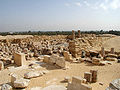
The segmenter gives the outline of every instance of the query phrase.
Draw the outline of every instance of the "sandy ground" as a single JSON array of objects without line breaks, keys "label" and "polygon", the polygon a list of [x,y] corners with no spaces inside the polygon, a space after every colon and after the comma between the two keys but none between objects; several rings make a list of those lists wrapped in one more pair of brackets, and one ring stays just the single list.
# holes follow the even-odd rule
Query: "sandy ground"
[{"label": "sandy ground", "polygon": [[[115,79],[120,78],[120,73],[119,73],[120,71],[119,66],[120,68],[120,64],[114,62],[113,65],[99,66],[94,66],[87,64],[83,63],[79,64],[69,64],[69,67],[71,67],[67,70],[56,69],[50,70],[50,73],[49,73],[44,76],[32,79],[31,80],[31,84],[30,82],[29,88],[36,87],[43,87],[53,84],[65,85],[66,87],[67,83],[63,83],[62,81],[63,81],[65,76],[71,76],[69,77],[75,76],[79,76],[83,77],[84,76],[84,72],[88,72],[92,69],[94,69],[98,70],[98,82],[96,83],[90,84],[91,87],[92,85],[93,90],[105,90],[108,86],[111,81]],[[103,83],[103,86],[99,85],[99,82],[101,82]]]},{"label": "sandy ground", "polygon": [[[97,83],[93,83],[88,85],[92,86],[93,90],[105,90],[105,88],[107,88],[110,82],[115,79],[120,78],[120,71],[119,67],[120,69],[120,64],[116,62],[112,62],[112,65],[100,66],[95,66],[91,64],[87,63],[71,63],[67,62],[67,64],[69,67],[70,68],[66,70],[60,69],[55,68],[54,66],[46,65],[40,69],[38,70],[49,70],[50,72],[43,76],[31,79],[30,84],[28,88],[25,90],[30,90],[30,88],[37,87],[43,87],[53,84],[63,85],[67,86],[67,83],[61,82],[65,79],[63,78],[67,76],[73,77],[71,76],[79,76],[83,77],[84,76],[84,72],[88,72],[92,69],[98,70],[98,79]],[[0,72],[0,84],[7,83],[11,82],[10,81],[10,77],[9,74],[12,73],[16,73],[18,75],[23,77],[24,73],[30,71],[31,71],[31,70],[24,67],[23,68],[16,70],[12,69],[8,70],[4,70],[3,72]],[[103,84],[103,86],[98,84],[100,83],[98,82],[102,82]],[[3,74],[4,72],[4,76]]]},{"label": "sandy ground", "polygon": [[115,51],[120,52],[120,36],[116,36],[118,37],[114,37],[110,39],[103,44],[103,48],[104,46],[106,50],[110,50],[110,48],[115,48]]}]

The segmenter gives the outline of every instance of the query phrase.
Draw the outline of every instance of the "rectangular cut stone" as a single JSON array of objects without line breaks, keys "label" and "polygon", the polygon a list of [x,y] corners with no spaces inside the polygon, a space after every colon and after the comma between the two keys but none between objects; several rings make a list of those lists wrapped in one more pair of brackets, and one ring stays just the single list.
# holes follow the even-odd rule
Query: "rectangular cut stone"
[{"label": "rectangular cut stone", "polygon": [[111,49],[110,53],[113,54],[114,54],[114,48],[111,48]]},{"label": "rectangular cut stone", "polygon": [[14,53],[14,63],[19,66],[22,66],[26,64],[25,54],[21,53]]},{"label": "rectangular cut stone", "polygon": [[90,70],[90,71],[92,74],[92,81],[93,83],[97,82],[97,70]]},{"label": "rectangular cut stone", "polygon": [[72,79],[72,83],[68,83],[68,84],[67,88],[68,86],[67,90],[92,90],[92,86],[91,88],[89,85],[82,83],[83,79],[84,78],[74,76]]},{"label": "rectangular cut stone", "polygon": [[85,72],[84,74],[84,78],[85,78],[87,82],[91,82],[92,80],[92,73],[88,72]]},{"label": "rectangular cut stone", "polygon": [[84,78],[80,77],[75,76],[73,77],[72,78],[72,83],[74,83],[81,84],[83,79]]},{"label": "rectangular cut stone", "polygon": [[101,47],[101,54],[104,58],[105,55],[105,52],[104,47]]}]

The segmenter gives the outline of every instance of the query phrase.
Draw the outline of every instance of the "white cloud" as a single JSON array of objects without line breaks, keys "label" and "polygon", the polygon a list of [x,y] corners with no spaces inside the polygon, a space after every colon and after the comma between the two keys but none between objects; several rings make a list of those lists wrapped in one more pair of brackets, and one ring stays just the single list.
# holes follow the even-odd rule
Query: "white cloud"
[{"label": "white cloud", "polygon": [[90,4],[86,1],[84,1],[84,3],[86,6],[90,6]]},{"label": "white cloud", "polygon": [[103,3],[101,3],[100,6],[102,9],[107,10],[109,8]]},{"label": "white cloud", "polygon": [[111,4],[110,2],[110,6],[112,9],[116,9],[120,8],[120,0],[112,0]]},{"label": "white cloud", "polygon": [[75,2],[76,7],[77,6],[81,6],[81,3],[79,2]]}]

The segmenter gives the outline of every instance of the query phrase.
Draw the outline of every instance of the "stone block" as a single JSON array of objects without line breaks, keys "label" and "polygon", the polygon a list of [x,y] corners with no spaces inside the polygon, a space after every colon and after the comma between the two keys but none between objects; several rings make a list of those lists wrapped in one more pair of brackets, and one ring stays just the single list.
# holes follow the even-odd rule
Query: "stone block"
[{"label": "stone block", "polygon": [[106,60],[111,61],[117,61],[117,58],[107,57]]},{"label": "stone block", "polygon": [[84,75],[84,79],[85,77],[86,81],[91,83],[92,81],[92,73],[88,72],[85,72]]},{"label": "stone block", "polygon": [[14,53],[14,61],[16,65],[21,66],[26,65],[26,61],[25,54],[21,53]]},{"label": "stone block", "polygon": [[114,51],[114,47],[113,49],[112,47],[110,53],[112,54],[116,53]]},{"label": "stone block", "polygon": [[107,57],[111,57],[115,58],[119,57],[115,54],[108,54]]},{"label": "stone block", "polygon": [[15,74],[12,74],[11,77],[11,83],[13,84],[15,80],[19,79],[17,78],[19,77]]},{"label": "stone block", "polygon": [[81,84],[83,80],[83,79],[84,78],[75,76],[73,77],[72,78],[72,83],[77,84]]},{"label": "stone block", "polygon": [[92,73],[92,83],[98,82],[97,81],[97,70],[90,70],[90,73]]},{"label": "stone block", "polygon": [[65,68],[66,67],[66,63],[64,57],[59,57],[57,61],[56,59],[56,65],[60,66],[61,68]]},{"label": "stone block", "polygon": [[67,90],[92,90],[92,86],[91,88],[89,85],[82,83],[83,79],[84,78],[74,76],[72,79],[72,83],[68,83]]},{"label": "stone block", "polygon": [[43,62],[48,63],[49,63],[50,57],[49,55],[45,55],[43,61]]}]

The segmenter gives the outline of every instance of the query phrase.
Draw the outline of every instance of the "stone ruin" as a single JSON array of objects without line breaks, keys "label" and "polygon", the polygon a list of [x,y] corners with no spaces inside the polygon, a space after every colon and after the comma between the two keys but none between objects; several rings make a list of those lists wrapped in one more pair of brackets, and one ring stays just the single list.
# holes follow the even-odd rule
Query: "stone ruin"
[{"label": "stone ruin", "polygon": [[93,88],[86,84],[86,83],[83,78],[74,76],[73,78],[72,76],[72,82],[70,84],[69,82],[67,87],[68,89],[66,90],[93,90],[91,89]]},{"label": "stone ruin", "polygon": [[120,90],[120,79],[115,79],[117,80],[114,80],[110,83],[108,88],[105,89],[108,90]]},{"label": "stone ruin", "polygon": [[[7,66],[7,65],[11,64],[11,65],[15,64],[20,67],[23,66],[27,65],[28,60],[29,61],[36,60],[40,62],[45,63],[48,65],[57,67],[65,69],[67,66],[67,61],[70,62],[75,62],[79,63],[83,62],[87,62],[91,63],[95,65],[101,65],[112,64],[108,61],[116,61],[120,58],[119,54],[115,52],[114,47],[113,49],[112,47],[110,51],[106,51],[102,46],[101,43],[94,43],[98,40],[102,41],[101,40],[101,39],[94,35],[86,36],[82,35],[80,32],[80,30],[78,30],[78,34],[76,37],[75,32],[73,29],[72,34],[72,39],[67,39],[69,38],[65,37],[62,39],[58,35],[58,39],[57,40],[53,39],[50,37],[46,37],[45,39],[35,36],[35,38],[31,37],[32,38],[21,39],[17,39],[2,41],[0,44],[0,60],[1,58],[0,65],[0,70],[4,70]],[[67,88],[64,87],[60,87],[65,89],[62,90],[92,90],[92,86],[91,88],[87,83],[96,83],[97,81],[97,71],[95,70],[90,70],[90,72],[85,72],[84,74],[84,78],[79,77],[75,77],[75,75],[72,79],[72,82],[68,84]],[[11,87],[18,88],[24,88],[28,87],[29,83],[31,78],[34,78],[42,76],[46,73],[48,72],[46,71],[40,71],[42,72],[36,71],[32,71],[24,74],[24,77],[20,78],[17,77],[17,75],[11,75],[11,83],[13,84],[12,87],[8,85],[3,85],[3,87],[4,87],[13,88]],[[102,47],[101,48],[101,50],[96,50],[96,51],[91,49],[94,45]],[[32,67],[33,70],[34,65],[35,64],[29,64],[28,66]],[[65,81],[69,82],[68,78],[65,78]],[[45,88],[51,88],[55,86],[53,86],[49,86]],[[57,85],[55,89],[58,88]],[[36,68],[35,66],[34,70]],[[42,89],[45,90],[47,89]]]}]

